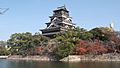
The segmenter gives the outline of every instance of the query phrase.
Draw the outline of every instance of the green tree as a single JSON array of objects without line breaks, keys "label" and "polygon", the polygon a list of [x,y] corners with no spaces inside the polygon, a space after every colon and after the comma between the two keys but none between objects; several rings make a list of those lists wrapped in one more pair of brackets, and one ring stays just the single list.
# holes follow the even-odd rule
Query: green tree
[{"label": "green tree", "polygon": [[9,52],[5,47],[1,46],[0,47],[0,55],[9,55],[10,53]]},{"label": "green tree", "polygon": [[35,33],[33,36],[32,33],[27,32],[25,33],[18,33],[12,34],[10,38],[7,42],[10,47],[11,45],[11,50],[10,48],[11,54],[25,55],[33,55],[34,53],[35,48],[39,46],[46,45],[47,45],[47,43],[49,39],[48,38],[43,36],[39,33]]},{"label": "green tree", "polygon": [[57,39],[60,44],[58,48],[57,49],[56,54],[60,56],[62,58],[68,56],[68,55],[73,53],[75,48],[75,44],[79,42],[81,40],[79,39],[90,40],[93,36],[93,34],[86,30],[82,28],[76,27],[75,29],[71,29],[67,30],[64,34],[59,34],[61,35],[56,36],[56,41]]},{"label": "green tree", "polygon": [[66,57],[71,54],[73,54],[74,46],[74,44],[69,42],[65,43],[60,44],[56,51],[56,55],[60,58],[62,58]]},{"label": "green tree", "polygon": [[28,52],[29,48],[32,48],[33,47],[32,40],[32,34],[28,32],[24,33],[18,33],[12,34],[10,38],[7,42],[9,46],[11,46],[10,52],[11,50],[12,54],[16,54],[17,53],[18,54],[27,55],[29,51]]},{"label": "green tree", "polygon": [[39,33],[35,33],[32,38],[33,44],[33,45],[38,46],[47,45],[47,44],[50,39],[44,36]]},{"label": "green tree", "polygon": [[80,39],[87,40],[91,40],[89,39],[93,38],[93,34],[86,30],[82,28],[77,27],[74,29],[69,29],[66,33],[58,35],[56,38],[58,41],[69,42],[74,43],[74,44],[80,40]]},{"label": "green tree", "polygon": [[93,39],[98,39],[102,41],[109,41],[109,37],[111,33],[111,32],[108,27],[101,27],[99,28],[92,28],[94,29],[90,30],[90,33],[94,34],[93,35]]}]

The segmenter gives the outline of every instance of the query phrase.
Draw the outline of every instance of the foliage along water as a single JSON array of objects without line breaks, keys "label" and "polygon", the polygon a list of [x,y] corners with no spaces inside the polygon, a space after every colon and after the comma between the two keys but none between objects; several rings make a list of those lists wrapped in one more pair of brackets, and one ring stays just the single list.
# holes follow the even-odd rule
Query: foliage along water
[{"label": "foliage along water", "polygon": [[120,62],[79,62],[75,63],[61,62],[46,62],[36,61],[32,61],[18,60],[12,60],[0,59],[0,68],[120,68]]}]

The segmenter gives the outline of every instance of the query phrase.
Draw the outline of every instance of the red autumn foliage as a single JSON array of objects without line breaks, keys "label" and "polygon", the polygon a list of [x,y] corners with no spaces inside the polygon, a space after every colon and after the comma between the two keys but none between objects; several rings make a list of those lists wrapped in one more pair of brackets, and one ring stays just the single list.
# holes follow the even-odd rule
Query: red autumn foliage
[{"label": "red autumn foliage", "polygon": [[76,45],[75,50],[76,52],[75,53],[79,55],[90,54],[102,54],[107,52],[107,49],[98,41],[92,42],[84,40],[80,40],[80,42]]},{"label": "red autumn foliage", "polygon": [[102,46],[104,45],[98,44],[100,45],[93,44],[93,45],[87,48],[88,52],[94,54],[102,54],[107,52],[107,49]]},{"label": "red autumn foliage", "polygon": [[75,48],[76,54],[78,54],[82,55],[87,53],[87,49],[88,45],[87,46],[88,42],[87,41],[81,40],[80,40],[78,44],[77,44]]},{"label": "red autumn foliage", "polygon": [[38,54],[42,54],[44,52],[44,48],[40,46],[35,48],[35,53]]},{"label": "red autumn foliage", "polygon": [[88,51],[84,48],[79,48],[79,52],[80,50],[79,54],[84,54]]}]

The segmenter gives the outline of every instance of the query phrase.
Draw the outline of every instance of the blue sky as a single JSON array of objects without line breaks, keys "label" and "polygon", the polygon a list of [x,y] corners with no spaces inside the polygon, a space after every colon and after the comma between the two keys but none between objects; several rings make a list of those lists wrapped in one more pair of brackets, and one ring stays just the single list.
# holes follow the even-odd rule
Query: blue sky
[{"label": "blue sky", "polygon": [[9,39],[10,35],[14,33],[26,32],[30,32],[34,34],[35,32],[39,32],[39,29],[42,29],[46,27],[45,23],[49,21],[49,17],[47,17],[52,15],[52,11],[58,7],[63,5],[65,4],[67,8],[70,12],[70,15],[73,19],[73,23],[74,23],[78,26],[82,27],[89,30],[90,29],[97,27],[106,26],[104,27],[109,26],[109,25],[113,20],[115,24],[115,30],[120,31],[120,0],[0,0],[0,7],[3,8],[9,8],[9,9],[4,15],[0,15],[0,40],[5,40]]}]

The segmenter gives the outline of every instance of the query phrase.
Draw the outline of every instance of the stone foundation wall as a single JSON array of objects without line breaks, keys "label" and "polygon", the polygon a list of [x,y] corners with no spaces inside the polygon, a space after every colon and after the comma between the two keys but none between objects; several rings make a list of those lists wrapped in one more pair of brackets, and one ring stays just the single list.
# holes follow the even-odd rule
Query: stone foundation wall
[{"label": "stone foundation wall", "polygon": [[56,61],[56,59],[50,56],[29,56],[23,57],[19,55],[15,55],[11,56],[8,56],[10,57],[6,59],[19,60],[32,60],[45,61]]},{"label": "stone foundation wall", "polygon": [[101,55],[69,55],[69,56],[62,59],[60,61],[70,62],[74,62],[87,61],[120,61],[120,54],[105,54]]}]

